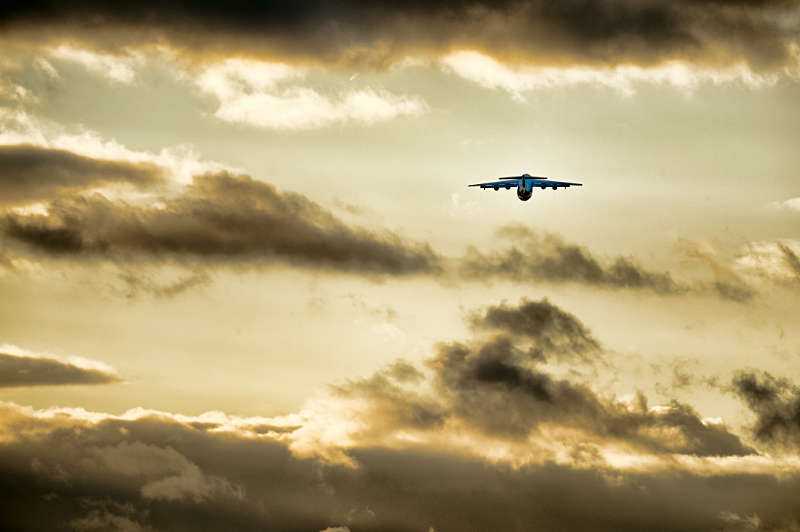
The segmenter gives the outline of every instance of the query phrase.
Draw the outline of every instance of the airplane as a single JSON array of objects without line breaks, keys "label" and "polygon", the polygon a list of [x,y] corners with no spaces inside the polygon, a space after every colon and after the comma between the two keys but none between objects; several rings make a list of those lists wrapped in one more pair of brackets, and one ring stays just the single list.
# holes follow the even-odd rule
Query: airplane
[{"label": "airplane", "polygon": [[559,188],[567,188],[571,186],[582,186],[582,184],[569,182],[555,181],[543,176],[535,176],[525,173],[520,176],[502,177],[496,178],[499,180],[482,183],[472,184],[467,186],[474,187],[478,186],[482,189],[486,189],[490,188],[496,191],[502,188],[507,190],[513,187],[517,189],[517,196],[522,201],[527,201],[532,197],[533,189],[538,188],[544,189],[549,188],[555,190]]}]

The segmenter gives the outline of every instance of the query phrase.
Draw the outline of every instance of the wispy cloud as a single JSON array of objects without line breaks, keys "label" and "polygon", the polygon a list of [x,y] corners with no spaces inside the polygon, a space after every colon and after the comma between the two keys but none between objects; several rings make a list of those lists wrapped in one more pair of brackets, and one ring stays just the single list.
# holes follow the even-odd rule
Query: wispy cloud
[{"label": "wispy cloud", "polygon": [[421,98],[396,94],[367,87],[326,95],[311,87],[299,84],[306,75],[306,70],[279,63],[267,63],[232,59],[209,67],[195,79],[199,88],[219,100],[214,116],[224,121],[271,129],[313,129],[340,123],[372,124],[404,116],[416,116],[427,112],[427,106]]},{"label": "wispy cloud", "polygon": [[460,263],[461,274],[466,278],[481,280],[504,279],[520,283],[543,282],[561,283],[575,282],[610,288],[650,289],[658,293],[671,294],[686,292],[686,288],[676,282],[668,272],[653,272],[642,267],[628,257],[617,257],[609,261],[603,261],[594,256],[587,248],[567,242],[554,234],[541,234],[526,227],[508,227],[498,229],[498,235],[511,240],[514,244],[502,250],[483,252],[474,247],[470,247]]},{"label": "wispy cloud", "polygon": [[[66,45],[61,45],[50,51],[50,56],[56,59],[76,63],[81,65],[91,72],[114,82],[124,84],[130,84],[134,82],[136,77],[136,70],[143,62],[143,58],[136,54],[113,55],[109,53],[100,53],[87,49],[74,47]],[[49,69],[45,66],[48,73],[56,72],[51,65]]]},{"label": "wispy cloud", "polygon": [[794,197],[796,198],[791,198],[781,201],[774,202],[769,204],[769,207],[780,210],[796,211],[800,211],[800,197]]},{"label": "wispy cloud", "polygon": [[523,101],[526,93],[540,90],[557,89],[575,86],[591,86],[608,88],[624,96],[632,96],[640,85],[664,85],[689,93],[704,85],[715,85],[736,83],[752,88],[758,88],[774,85],[780,78],[775,74],[757,74],[743,64],[714,69],[681,62],[674,62],[651,66],[624,65],[608,66],[511,66],[480,52],[472,51],[458,51],[445,56],[440,62],[446,70],[488,89],[504,90],[518,100]]}]

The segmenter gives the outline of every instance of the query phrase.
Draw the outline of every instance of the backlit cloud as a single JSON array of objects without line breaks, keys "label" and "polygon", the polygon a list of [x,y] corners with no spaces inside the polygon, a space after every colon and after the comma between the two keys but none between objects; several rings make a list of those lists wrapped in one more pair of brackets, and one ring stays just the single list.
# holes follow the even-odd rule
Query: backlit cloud
[{"label": "backlit cloud", "polygon": [[[216,411],[194,416],[139,408],[117,415],[74,408],[33,409],[12,403],[0,403],[0,501],[0,522],[7,527],[31,528],[46,504],[48,520],[71,523],[76,530],[119,526],[134,530],[224,527],[235,521],[241,530],[420,529],[462,529],[469,526],[512,528],[519,521],[561,527],[569,514],[570,528],[600,530],[709,529],[761,523],[777,530],[800,519],[791,494],[800,487],[800,462],[794,454],[760,455],[719,420],[702,419],[690,405],[679,403],[651,406],[640,392],[629,401],[600,396],[589,385],[553,375],[509,336],[439,344],[423,368],[400,360],[365,378],[343,381],[295,414],[273,417],[240,417]],[[796,387],[787,381],[743,373],[733,382],[736,391],[759,416],[756,438],[767,446],[779,441],[788,450],[794,449],[792,419]],[[551,333],[550,318],[529,313],[530,307],[549,303],[522,301],[519,306],[504,305],[504,312],[525,313],[531,324]],[[585,337],[589,331],[559,326],[559,334]],[[553,305],[549,314],[571,316]],[[574,505],[574,496],[591,503]]]},{"label": "backlit cloud", "polygon": [[[214,116],[224,121],[272,129],[308,129],[349,122],[368,124],[390,120],[402,116],[417,116],[427,111],[427,105],[420,98],[393,94],[387,91],[368,88],[354,89],[328,96],[311,87],[299,84],[305,75],[305,70],[280,63],[268,63],[239,60],[228,60],[220,64],[209,66],[196,80],[201,90],[215,97],[219,103]],[[293,84],[285,83],[293,79]]]},{"label": "backlit cloud", "polygon": [[79,357],[62,358],[51,355],[40,354],[25,350],[12,345],[0,345],[0,388],[13,387],[58,385],[97,384],[106,384],[120,382],[120,378],[114,369],[107,365],[100,362]]},{"label": "backlit cloud", "polygon": [[800,242],[795,240],[786,240],[784,241],[769,241],[751,242],[744,247],[735,262],[736,268],[744,274],[759,277],[779,283],[797,283],[800,279]]},{"label": "backlit cloud", "polygon": [[211,266],[224,264],[257,267],[281,264],[365,274],[397,274],[434,273],[440,269],[438,257],[428,245],[405,241],[395,233],[348,226],[321,206],[300,194],[279,191],[272,185],[244,176],[221,173],[196,176],[191,184],[177,196],[164,198],[157,206],[138,206],[97,195],[64,197],[48,203],[45,213],[12,211],[6,214],[2,230],[6,237],[44,255],[69,259],[119,259],[146,263],[152,261],[201,262]]},{"label": "backlit cloud", "polygon": [[164,148],[157,152],[131,149],[116,140],[105,138],[97,132],[81,126],[69,127],[41,118],[22,110],[5,108],[0,107],[0,146],[28,145],[47,149],[67,151],[77,156],[101,160],[115,161],[137,165],[152,165],[164,169],[164,174],[179,183],[184,184],[190,182],[193,174],[236,169],[228,165],[203,159],[191,145],[185,144]]},{"label": "backlit cloud", "polygon": [[[133,56],[121,56],[112,54],[98,53],[85,49],[81,49],[65,45],[61,45],[51,51],[50,55],[54,58],[80,64],[88,70],[96,74],[118,83],[129,84],[135,80],[136,69],[142,62],[141,57]],[[54,71],[51,65],[49,71],[51,76]]]},{"label": "backlit cloud", "polygon": [[555,89],[584,85],[609,88],[625,96],[632,96],[639,85],[664,85],[690,93],[702,85],[712,85],[736,83],[752,88],[758,88],[773,85],[780,79],[777,74],[756,74],[743,64],[718,69],[697,67],[681,62],[673,62],[651,66],[624,65],[608,66],[510,66],[479,52],[469,51],[459,51],[447,55],[440,61],[446,70],[489,89],[499,89],[509,92],[515,99],[524,100],[525,93],[538,90]]},{"label": "backlit cloud", "polygon": [[[355,63],[384,67],[410,56],[440,57],[454,50],[472,50],[499,58],[508,57],[517,62],[557,65],[657,65],[676,60],[719,68],[744,64],[755,69],[779,72],[791,65],[796,67],[798,4],[793,0],[724,3],[658,0],[644,3],[625,0],[551,3],[543,0],[396,2],[366,3],[350,0],[338,2],[335,10],[322,0],[291,3],[252,4],[238,1],[224,7],[209,4],[189,7],[181,4],[150,2],[123,7],[87,0],[75,5],[8,4],[0,12],[4,25],[4,38],[14,43],[48,45],[74,43],[96,49],[98,54],[116,54],[135,47],[168,46],[187,56],[214,60],[221,56],[255,56],[290,59],[299,62]],[[123,68],[114,74],[124,80],[128,75]]]}]

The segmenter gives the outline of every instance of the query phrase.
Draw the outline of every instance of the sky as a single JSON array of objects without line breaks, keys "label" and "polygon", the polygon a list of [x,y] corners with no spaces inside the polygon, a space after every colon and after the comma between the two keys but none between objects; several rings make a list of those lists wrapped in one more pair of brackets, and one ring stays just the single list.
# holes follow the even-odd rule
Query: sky
[{"label": "sky", "polygon": [[[0,9],[0,528],[12,530],[271,530],[316,532],[498,530],[800,530],[800,425],[800,5],[795,0],[406,2],[146,2],[116,6],[84,0],[75,3],[7,2]],[[583,187],[538,191],[521,203],[513,192],[467,188],[470,183],[525,173],[582,183]]]}]

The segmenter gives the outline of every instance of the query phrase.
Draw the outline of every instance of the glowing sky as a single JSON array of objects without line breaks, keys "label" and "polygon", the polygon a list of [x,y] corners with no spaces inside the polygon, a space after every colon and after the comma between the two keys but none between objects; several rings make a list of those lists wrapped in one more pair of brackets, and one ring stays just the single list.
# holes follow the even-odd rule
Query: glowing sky
[{"label": "glowing sky", "polygon": [[[215,4],[155,3],[111,9],[97,2],[9,4],[0,8],[0,480],[0,525],[14,529],[157,530],[347,530],[794,530],[799,525],[800,380],[800,8],[796,2],[532,1],[502,2],[288,2]],[[584,183],[579,189],[537,191],[528,203],[509,192],[468,189],[466,184],[525,172]]]}]

